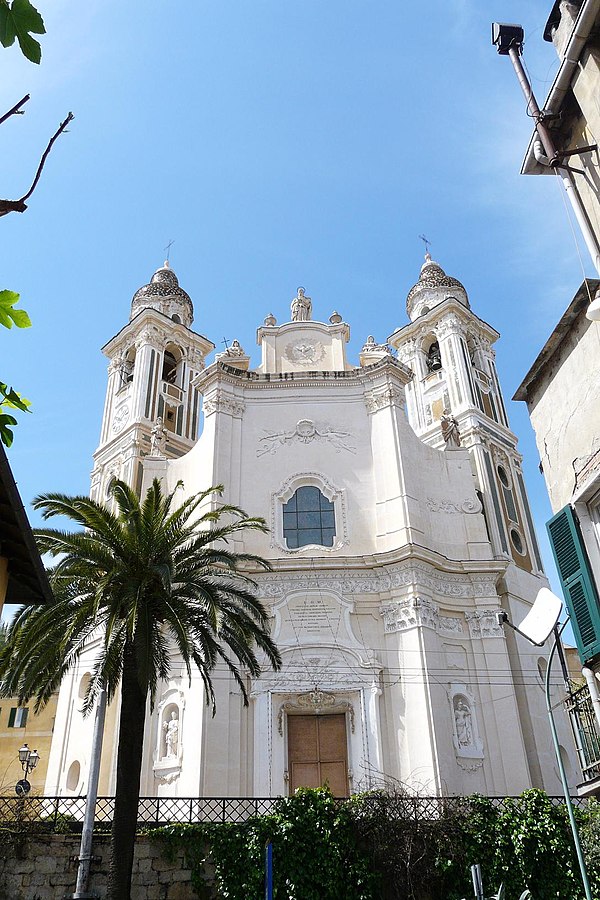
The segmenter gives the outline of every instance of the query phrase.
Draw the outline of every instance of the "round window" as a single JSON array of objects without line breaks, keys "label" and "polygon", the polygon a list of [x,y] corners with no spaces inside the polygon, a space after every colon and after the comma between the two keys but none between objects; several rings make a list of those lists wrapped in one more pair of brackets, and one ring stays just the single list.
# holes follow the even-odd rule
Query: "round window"
[{"label": "round window", "polygon": [[524,555],[524,548],[522,539],[518,531],[514,528],[510,530],[510,534],[513,545],[519,554]]},{"label": "round window", "polygon": [[508,475],[506,471],[502,465],[498,465],[497,469],[498,475],[502,484],[505,488],[509,488],[510,486]]}]

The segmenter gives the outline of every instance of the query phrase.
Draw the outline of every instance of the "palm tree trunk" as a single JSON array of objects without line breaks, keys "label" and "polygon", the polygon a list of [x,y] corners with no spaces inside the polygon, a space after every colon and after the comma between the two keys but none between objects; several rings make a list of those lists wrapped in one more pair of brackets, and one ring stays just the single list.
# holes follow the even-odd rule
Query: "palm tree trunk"
[{"label": "palm tree trunk", "polygon": [[111,856],[106,900],[130,900],[132,870],[138,812],[146,704],[146,695],[140,687],[135,664],[135,647],[128,641],[124,651],[124,662],[121,686],[121,699],[115,804],[111,840]]}]

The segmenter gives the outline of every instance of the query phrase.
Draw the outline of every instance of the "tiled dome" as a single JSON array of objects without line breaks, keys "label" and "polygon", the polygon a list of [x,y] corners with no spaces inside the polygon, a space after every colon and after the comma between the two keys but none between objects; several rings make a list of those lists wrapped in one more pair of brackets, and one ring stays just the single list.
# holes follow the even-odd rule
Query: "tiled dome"
[{"label": "tiled dome", "polygon": [[469,300],[465,289],[461,282],[445,273],[439,264],[431,259],[430,255],[427,253],[418,281],[411,289],[408,294],[406,304],[408,315],[413,320],[449,297],[453,297],[467,307],[469,307]]},{"label": "tiled dome", "polygon": [[176,320],[190,328],[193,320],[193,305],[190,297],[179,285],[178,278],[167,262],[154,273],[150,282],[136,291],[132,300],[130,319],[134,318],[142,309],[149,308],[156,309],[173,319],[177,315]]}]

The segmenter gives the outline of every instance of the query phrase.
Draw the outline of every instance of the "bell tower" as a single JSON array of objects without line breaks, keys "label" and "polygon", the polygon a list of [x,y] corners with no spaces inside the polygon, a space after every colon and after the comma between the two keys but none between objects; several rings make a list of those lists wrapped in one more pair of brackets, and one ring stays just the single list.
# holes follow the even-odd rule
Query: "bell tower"
[{"label": "bell tower", "polygon": [[153,444],[167,458],[176,458],[188,452],[197,440],[200,412],[200,396],[192,384],[194,378],[205,366],[205,356],[215,348],[212,342],[191,330],[193,319],[193,304],[188,294],[180,287],[176,275],[167,262],[154,273],[150,282],[139,289],[132,298],[130,320],[102,349],[109,360],[107,390],[99,446],[94,455],[91,494],[96,500],[105,497],[112,478],[121,478],[140,491],[142,483],[142,458],[149,454]]},{"label": "bell tower", "polygon": [[[510,429],[495,364],[494,343],[501,335],[472,311],[466,290],[460,281],[450,276],[426,253],[418,281],[408,293],[406,304],[410,324],[395,331],[388,342],[397,350],[399,359],[413,370],[414,376],[407,388],[407,413],[413,429],[423,441],[440,449],[453,450],[457,433],[460,445],[470,451],[477,488],[485,513],[487,527],[495,555],[510,559],[520,568],[533,573],[542,572],[542,564],[521,469],[522,458],[517,449],[517,438]],[[450,432],[455,437],[447,441]]]}]

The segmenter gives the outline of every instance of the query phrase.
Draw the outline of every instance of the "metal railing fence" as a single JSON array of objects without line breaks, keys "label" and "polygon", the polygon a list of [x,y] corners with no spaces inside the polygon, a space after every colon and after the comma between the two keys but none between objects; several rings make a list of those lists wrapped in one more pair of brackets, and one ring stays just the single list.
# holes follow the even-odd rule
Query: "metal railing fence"
[{"label": "metal railing fence", "polygon": [[[237,798],[193,797],[187,798],[143,797],[139,799],[138,824],[139,829],[178,823],[190,824],[209,823],[242,823],[253,817],[272,813],[282,798]],[[53,797],[36,796],[20,797],[0,796],[0,828],[21,828],[33,831],[81,831],[86,801],[85,796]],[[397,795],[393,803],[395,816],[404,820],[435,820],[453,812],[468,812],[472,805],[470,797],[414,797]],[[95,829],[109,831],[114,811],[114,797],[97,797],[95,813]],[[488,799],[494,807],[501,809],[509,804],[519,806],[521,798],[492,797]],[[574,806],[585,806],[585,798],[573,797]],[[556,805],[564,804],[564,797],[550,797],[550,801]]]}]

